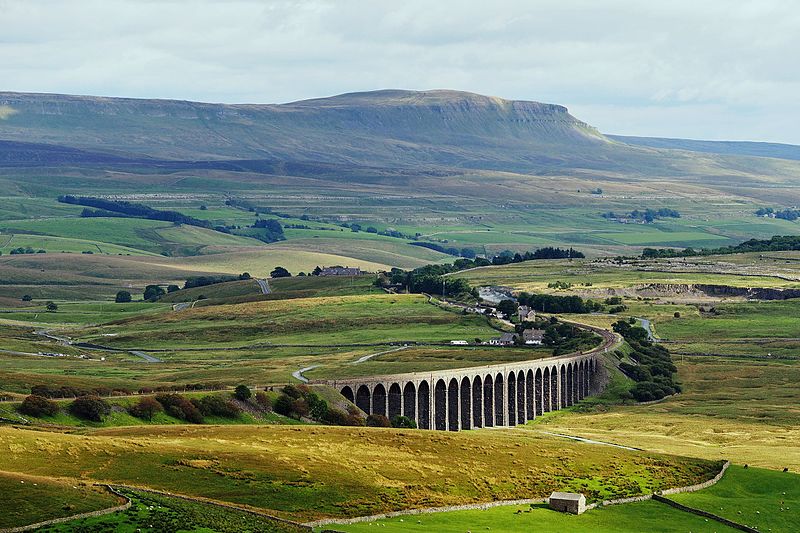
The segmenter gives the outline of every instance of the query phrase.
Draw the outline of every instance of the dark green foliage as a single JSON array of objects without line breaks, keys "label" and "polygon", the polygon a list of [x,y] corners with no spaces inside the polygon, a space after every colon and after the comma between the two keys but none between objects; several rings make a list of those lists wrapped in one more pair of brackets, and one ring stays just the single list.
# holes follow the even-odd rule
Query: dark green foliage
[{"label": "dark green foliage", "polygon": [[258,406],[267,411],[272,411],[272,403],[268,395],[264,391],[260,391],[255,394],[255,401]]},{"label": "dark green foliage", "polygon": [[180,288],[178,285],[170,284],[167,288],[167,292],[170,293],[176,292],[180,290]]},{"label": "dark green foliage", "polygon": [[149,301],[155,301],[166,294],[166,292],[161,286],[157,285],[147,285],[144,291],[143,296],[144,300]]},{"label": "dark green foliage", "polygon": [[175,211],[157,210],[146,205],[123,201],[118,201],[92,197],[77,197],[70,195],[58,196],[58,201],[64,203],[98,208],[101,211],[83,210],[81,217],[93,217],[122,216],[172,222],[179,224],[184,224],[211,229],[212,225],[209,221],[194,218]]},{"label": "dark green foliage", "polygon": [[163,406],[153,397],[143,397],[134,405],[129,409],[129,413],[133,416],[144,420],[151,421],[154,415],[164,410]]},{"label": "dark green foliage", "polygon": [[270,272],[270,278],[276,278],[291,277],[291,273],[285,268],[280,266],[278,266]]},{"label": "dark green foliage", "polygon": [[284,230],[283,227],[279,221],[275,219],[258,219],[250,228],[261,230],[257,232],[248,232],[247,235],[258,239],[264,242],[269,243],[281,241],[285,240]]},{"label": "dark green foliage", "polygon": [[251,279],[250,274],[245,272],[237,276],[233,275],[229,275],[197,276],[188,277],[184,285],[184,289],[206,286],[240,280],[246,280]]},{"label": "dark green foliage", "polygon": [[694,256],[731,254],[753,252],[780,251],[785,251],[800,250],[800,236],[795,236],[774,236],[768,240],[751,239],[742,243],[737,245],[711,249],[707,249],[695,250],[691,248],[680,250],[669,248],[664,249],[644,248],[642,254],[643,258],[689,257]]},{"label": "dark green foliage", "polygon": [[664,208],[656,210],[650,208],[643,210],[634,210],[629,213],[617,214],[612,211],[610,211],[601,215],[605,218],[614,220],[623,219],[652,223],[656,220],[664,218],[680,218],[680,213],[674,209]]},{"label": "dark green foliage", "polygon": [[245,385],[241,384],[235,388],[234,395],[235,398],[240,401],[246,401],[250,399],[252,395],[250,388]]},{"label": "dark green foliage", "polygon": [[619,367],[621,371],[637,383],[630,392],[631,396],[638,401],[654,401],[681,391],[681,387],[674,380],[677,369],[672,362],[669,351],[661,345],[655,344],[648,340],[647,331],[640,327],[632,325],[628,322],[620,320],[613,324],[613,330],[622,335],[631,347],[633,351],[628,356],[638,364],[622,362]]},{"label": "dark green foliage", "polygon": [[20,412],[34,417],[53,416],[59,412],[59,407],[57,403],[44,397],[35,395],[28,395],[23,401],[19,408]]},{"label": "dark green foliage", "polygon": [[30,295],[27,294],[22,296],[21,301],[25,302],[29,302],[33,299],[31,295]]},{"label": "dark green foliage", "polygon": [[57,311],[58,307],[58,305],[51,301],[46,302],[46,310],[49,312],[53,312]]},{"label": "dark green foliage", "polygon": [[402,415],[398,415],[391,419],[391,426],[395,428],[401,428],[416,429],[418,424],[412,419]]},{"label": "dark green foliage", "polygon": [[496,309],[508,317],[510,317],[515,314],[516,314],[519,307],[519,304],[513,300],[507,299],[499,302]]},{"label": "dark green foliage", "polygon": [[602,310],[602,305],[590,300],[585,300],[578,296],[563,296],[543,294],[530,294],[523,292],[518,297],[519,304],[528,306],[537,311],[553,313],[588,313]]},{"label": "dark green foliage", "polygon": [[201,399],[192,400],[192,404],[198,409],[203,416],[218,416],[226,418],[237,418],[241,413],[241,409],[234,403],[225,397],[219,394],[215,394],[202,397]]},{"label": "dark green foliage", "polygon": [[128,303],[132,301],[132,297],[129,291],[122,290],[118,291],[115,297],[115,303]]},{"label": "dark green foliage", "polygon": [[97,396],[81,396],[72,402],[69,407],[70,413],[79,418],[92,421],[101,422],[105,416],[109,414],[111,410],[111,406],[108,402]]}]

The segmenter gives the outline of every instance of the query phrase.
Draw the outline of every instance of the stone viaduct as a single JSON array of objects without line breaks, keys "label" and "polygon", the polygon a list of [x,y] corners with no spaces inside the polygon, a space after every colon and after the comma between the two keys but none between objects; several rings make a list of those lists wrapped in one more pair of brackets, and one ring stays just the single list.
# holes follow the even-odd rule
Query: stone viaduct
[{"label": "stone viaduct", "polygon": [[333,380],[314,381],[334,387],[366,413],[384,415],[391,418],[402,414],[414,420],[419,428],[455,431],[466,429],[502,426],[514,426],[535,418],[543,413],[569,406],[588,395],[600,392],[604,385],[601,381],[601,355],[596,350],[588,353],[519,362],[448,370]]}]

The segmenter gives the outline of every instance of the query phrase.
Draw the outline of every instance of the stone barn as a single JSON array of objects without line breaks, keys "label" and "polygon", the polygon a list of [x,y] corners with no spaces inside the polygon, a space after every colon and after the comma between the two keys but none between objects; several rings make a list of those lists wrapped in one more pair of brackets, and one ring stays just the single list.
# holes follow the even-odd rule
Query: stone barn
[{"label": "stone barn", "polygon": [[549,498],[549,505],[553,510],[574,514],[582,514],[586,509],[586,499],[582,494],[561,492],[553,492]]}]

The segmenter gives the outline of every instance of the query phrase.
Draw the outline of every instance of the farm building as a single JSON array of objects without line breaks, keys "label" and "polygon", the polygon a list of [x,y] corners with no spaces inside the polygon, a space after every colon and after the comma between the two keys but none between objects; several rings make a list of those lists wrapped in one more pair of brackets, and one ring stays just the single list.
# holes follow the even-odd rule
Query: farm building
[{"label": "farm building", "polygon": [[527,329],[523,331],[523,342],[528,345],[541,345],[543,342],[545,331],[538,329]]},{"label": "farm building", "polygon": [[551,508],[557,511],[574,514],[582,514],[586,509],[586,499],[582,494],[561,492],[553,492],[549,498],[548,502],[550,507]]},{"label": "farm building", "polygon": [[531,321],[535,320],[536,316],[535,310],[528,306],[522,305],[518,307],[518,316],[521,321]]},{"label": "farm building", "polygon": [[516,333],[503,333],[500,337],[496,337],[489,340],[487,344],[491,345],[506,346],[515,344],[517,337]]},{"label": "farm building", "polygon": [[325,267],[319,272],[319,276],[356,276],[361,275],[361,270],[357,267],[341,267],[337,266],[335,267]]}]

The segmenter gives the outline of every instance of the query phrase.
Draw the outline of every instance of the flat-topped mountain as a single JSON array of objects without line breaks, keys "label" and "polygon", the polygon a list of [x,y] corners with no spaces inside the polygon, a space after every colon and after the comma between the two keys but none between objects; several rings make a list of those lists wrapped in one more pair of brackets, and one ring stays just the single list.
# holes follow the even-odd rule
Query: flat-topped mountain
[{"label": "flat-topped mountain", "polygon": [[[462,170],[503,171],[528,174],[602,176],[628,180],[657,177],[695,181],[712,180],[734,186],[745,175],[795,179],[796,162],[789,166],[781,159],[730,157],[738,153],[733,149],[718,150],[694,144],[653,142],[639,138],[608,137],[570,114],[564,106],[530,101],[517,101],[452,90],[379,90],[279,104],[219,104],[172,100],[119,98],[0,92],[0,166],[126,168],[146,166],[166,170],[203,169],[311,176],[359,181],[378,175],[437,175],[458,173]],[[765,149],[765,155],[786,153]],[[742,155],[753,155],[752,145]]]},{"label": "flat-topped mountain", "polygon": [[388,90],[358,93],[275,105],[246,104],[236,105],[167,100],[155,100],[43,94],[0,93],[0,139],[61,145],[76,148],[137,154],[166,159],[269,159],[375,165],[413,166],[419,163],[450,166],[478,166],[525,167],[527,162],[553,152],[553,147],[604,145],[609,142],[594,129],[570,115],[564,106],[524,101],[513,101],[456,91],[414,91]]}]

